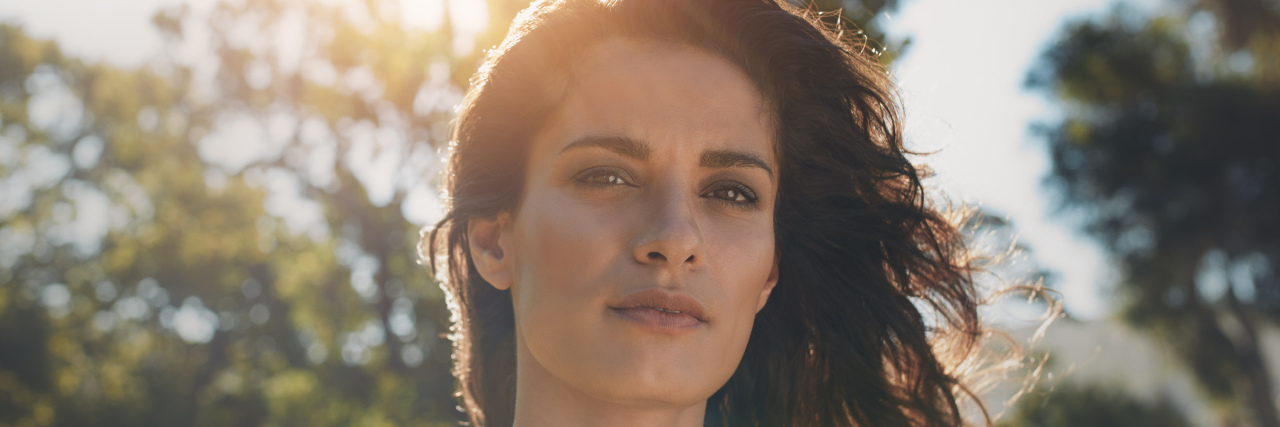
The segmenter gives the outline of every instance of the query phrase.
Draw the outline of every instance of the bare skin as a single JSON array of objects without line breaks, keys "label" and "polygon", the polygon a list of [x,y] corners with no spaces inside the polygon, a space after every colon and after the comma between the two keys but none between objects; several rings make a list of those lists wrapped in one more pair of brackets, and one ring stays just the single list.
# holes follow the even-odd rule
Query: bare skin
[{"label": "bare skin", "polygon": [[642,40],[617,39],[597,42],[574,72],[565,100],[531,143],[524,196],[518,212],[468,223],[472,256],[481,275],[496,288],[512,290],[517,340],[516,427],[702,426],[708,398],[729,380],[741,359],[757,312],[763,307],[778,278],[773,221],[778,166],[774,155],[773,126],[762,99],[746,75],[730,62],[695,49]]}]

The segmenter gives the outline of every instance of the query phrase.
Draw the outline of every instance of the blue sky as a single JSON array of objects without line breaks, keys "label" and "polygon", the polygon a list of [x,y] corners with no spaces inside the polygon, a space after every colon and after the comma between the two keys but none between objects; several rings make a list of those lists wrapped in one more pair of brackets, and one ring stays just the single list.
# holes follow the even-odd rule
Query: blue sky
[{"label": "blue sky", "polygon": [[[1022,240],[1034,250],[1034,260],[1054,272],[1068,312],[1075,317],[1094,318],[1107,315],[1112,310],[1105,297],[1106,287],[1115,274],[1098,245],[1076,231],[1077,220],[1054,214],[1054,193],[1041,184],[1050,164],[1042,142],[1029,132],[1030,123],[1054,118],[1054,108],[1042,95],[1025,91],[1021,85],[1028,70],[1066,22],[1105,12],[1114,0],[904,0],[898,11],[879,17],[893,38],[911,37],[912,43],[893,68],[906,108],[908,145],[915,150],[939,152],[922,160],[939,173],[930,183],[955,200],[978,206],[1008,217],[1018,228]],[[56,38],[70,54],[130,66],[140,65],[160,49],[160,40],[150,24],[150,16],[161,7],[178,4],[181,0],[3,0],[0,4],[0,19],[21,22],[35,35]],[[405,22],[427,28],[440,25],[443,8],[450,7],[461,20],[453,27],[476,32],[486,19],[484,10],[465,0],[402,0]],[[206,9],[214,0],[191,0],[196,12]],[[429,210],[437,204],[427,202],[419,210]],[[1138,4],[1151,6],[1155,0],[1143,0]],[[428,218],[431,213],[405,212]],[[469,49],[465,42],[454,48]]]}]

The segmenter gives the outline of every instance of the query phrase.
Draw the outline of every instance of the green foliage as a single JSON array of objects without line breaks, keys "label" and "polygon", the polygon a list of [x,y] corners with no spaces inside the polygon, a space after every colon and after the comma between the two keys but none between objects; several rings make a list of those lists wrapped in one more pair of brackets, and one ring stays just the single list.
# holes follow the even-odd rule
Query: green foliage
[{"label": "green foliage", "polygon": [[[0,116],[3,138],[5,200],[0,217],[0,283],[0,408],[0,425],[428,425],[458,421],[452,389],[447,320],[441,294],[416,259],[417,226],[404,219],[401,206],[412,182],[375,204],[358,178],[357,162],[344,157],[360,137],[337,134],[366,122],[370,132],[396,119],[399,127],[383,131],[419,136],[385,155],[406,157],[440,142],[424,135],[448,122],[447,108],[412,115],[413,96],[428,78],[423,57],[460,65],[463,59],[449,57],[446,33],[417,34],[387,23],[360,30],[334,7],[282,2],[250,2],[240,6],[220,5],[210,19],[218,61],[212,82],[198,80],[199,68],[163,58],[152,66],[134,70],[84,62],[64,56],[53,43],[30,38],[16,25],[0,26]],[[385,96],[368,97],[335,81],[319,84],[280,70],[275,47],[252,42],[283,21],[286,13],[305,30],[336,34],[307,59],[341,77],[362,66]],[[190,20],[174,10],[155,19],[175,45]],[[307,228],[293,227],[295,211],[310,207],[320,214]],[[459,93],[446,74],[434,91]],[[303,161],[328,150],[328,161]],[[259,155],[239,155],[235,150],[257,150]],[[257,144],[277,144],[275,149],[260,150]]]},{"label": "green foliage", "polygon": [[[1072,24],[1045,54],[1039,68],[1030,75],[1028,85],[1056,96],[1065,108],[1063,121],[1039,128],[1047,140],[1054,164],[1050,182],[1062,192],[1065,204],[1089,213],[1088,229],[1121,260],[1123,277],[1115,290],[1125,299],[1125,319],[1164,340],[1181,358],[1228,421],[1250,412],[1256,425],[1277,426],[1272,389],[1258,342],[1260,324],[1280,317],[1280,207],[1280,121],[1280,65],[1275,62],[1280,42],[1274,27],[1256,27],[1246,37],[1239,34],[1230,13],[1194,15],[1201,24],[1189,25],[1187,16],[1176,14],[1147,18],[1122,8],[1105,18]],[[1257,1],[1222,1],[1219,12],[1253,7]],[[1279,13],[1272,3],[1258,12]],[[1218,26],[1218,32],[1204,30],[1206,21]]]},{"label": "green foliage", "polygon": [[[454,425],[463,418],[456,409],[444,297],[416,256],[419,226],[405,217],[425,201],[429,206],[453,108],[488,46],[496,44],[526,0],[487,0],[488,29],[478,34],[457,33],[448,17],[434,30],[405,26],[396,1],[314,2],[299,0],[251,0],[216,4],[209,16],[193,17],[185,6],[158,12],[152,20],[167,42],[166,52],[143,68],[127,69],[69,58],[53,42],[30,38],[19,25],[0,24],[0,425],[30,426],[239,425]],[[856,22],[864,23],[893,1],[856,8]]]},{"label": "green foliage", "polygon": [[997,426],[1020,427],[1075,427],[1079,426],[1102,427],[1182,427],[1191,425],[1179,411],[1165,398],[1153,403],[1141,401],[1116,390],[1094,385],[1080,385],[1065,383],[1051,389],[1033,391],[1021,398],[1006,420],[1001,421]]}]

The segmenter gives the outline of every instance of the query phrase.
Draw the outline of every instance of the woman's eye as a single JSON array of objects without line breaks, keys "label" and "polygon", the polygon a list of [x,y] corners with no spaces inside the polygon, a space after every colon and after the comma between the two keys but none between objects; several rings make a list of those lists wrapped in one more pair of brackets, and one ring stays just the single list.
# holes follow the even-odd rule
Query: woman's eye
[{"label": "woman's eye", "polygon": [[728,204],[733,207],[746,208],[755,206],[758,202],[758,198],[755,193],[744,185],[736,183],[727,183],[707,193],[707,196]]},{"label": "woman's eye", "polygon": [[624,178],[621,173],[611,170],[594,170],[582,174],[576,180],[584,184],[593,186],[604,187],[623,185],[631,185],[631,183]]}]

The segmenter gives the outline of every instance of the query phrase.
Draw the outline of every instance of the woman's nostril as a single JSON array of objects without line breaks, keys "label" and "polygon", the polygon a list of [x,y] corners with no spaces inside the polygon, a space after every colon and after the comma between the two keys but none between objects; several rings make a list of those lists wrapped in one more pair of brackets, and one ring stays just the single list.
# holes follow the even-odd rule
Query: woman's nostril
[{"label": "woman's nostril", "polygon": [[667,258],[662,254],[661,253],[654,251],[656,252],[649,252],[648,254],[648,258],[652,260],[664,260]]}]

